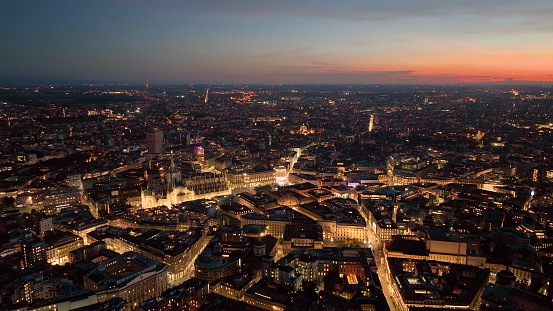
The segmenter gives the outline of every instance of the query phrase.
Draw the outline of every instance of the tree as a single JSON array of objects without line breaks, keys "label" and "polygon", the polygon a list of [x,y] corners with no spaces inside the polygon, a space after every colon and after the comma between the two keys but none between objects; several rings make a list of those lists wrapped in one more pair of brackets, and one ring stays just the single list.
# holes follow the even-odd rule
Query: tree
[{"label": "tree", "polygon": [[15,198],[13,197],[11,197],[7,196],[9,197],[4,197],[2,200],[1,205],[5,207],[10,208],[15,207]]},{"label": "tree", "polygon": [[302,285],[303,293],[305,297],[311,300],[316,301],[318,300],[318,295],[316,291],[317,285],[315,282],[311,281],[304,281],[306,280],[302,281]]},{"label": "tree", "polygon": [[334,270],[330,271],[327,275],[323,277],[323,282],[325,291],[331,292],[335,290],[335,285],[339,283],[341,280],[338,271]]}]

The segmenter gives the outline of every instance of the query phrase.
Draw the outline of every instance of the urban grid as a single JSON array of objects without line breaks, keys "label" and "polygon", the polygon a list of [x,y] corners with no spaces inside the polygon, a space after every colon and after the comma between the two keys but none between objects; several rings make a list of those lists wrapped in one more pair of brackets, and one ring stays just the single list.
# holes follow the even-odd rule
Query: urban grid
[{"label": "urban grid", "polygon": [[226,0],[40,1],[0,1],[0,273],[0,310],[36,311],[553,311],[553,44],[553,0],[464,0],[358,0],[276,1]]}]

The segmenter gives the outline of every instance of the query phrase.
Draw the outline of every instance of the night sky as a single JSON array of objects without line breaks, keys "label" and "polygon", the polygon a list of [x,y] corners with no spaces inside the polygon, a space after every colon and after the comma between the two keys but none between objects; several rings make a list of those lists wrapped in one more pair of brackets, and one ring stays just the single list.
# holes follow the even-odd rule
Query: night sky
[{"label": "night sky", "polygon": [[1,0],[0,5],[0,77],[50,77],[74,79],[148,83],[163,82],[186,83],[349,83],[388,84],[493,82],[503,81],[553,81],[553,0],[547,0],[360,0],[356,1],[302,0],[255,1],[233,0],[162,1],[148,0],[45,1]]}]

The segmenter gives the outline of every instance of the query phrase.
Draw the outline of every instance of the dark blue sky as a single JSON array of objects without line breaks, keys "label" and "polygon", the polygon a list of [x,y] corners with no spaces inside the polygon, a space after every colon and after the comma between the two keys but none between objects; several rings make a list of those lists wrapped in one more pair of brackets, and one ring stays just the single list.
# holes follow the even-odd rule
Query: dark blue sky
[{"label": "dark blue sky", "polygon": [[299,1],[254,1],[232,0],[174,1],[123,0],[117,1],[9,1],[0,1],[0,26],[2,45],[0,63],[0,77],[59,77],[83,80],[111,80],[133,82],[230,83],[422,83],[489,82],[509,80],[553,81],[553,1],[475,0],[453,1],[449,0],[331,1],[321,0]]}]

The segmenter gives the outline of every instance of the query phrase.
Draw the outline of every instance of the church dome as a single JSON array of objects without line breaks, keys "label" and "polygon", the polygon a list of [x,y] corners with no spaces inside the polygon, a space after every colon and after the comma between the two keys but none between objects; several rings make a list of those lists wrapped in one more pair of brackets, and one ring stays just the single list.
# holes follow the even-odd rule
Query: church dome
[{"label": "church dome", "polygon": [[291,207],[294,206],[298,206],[300,202],[299,201],[294,195],[290,193],[287,193],[285,194],[277,200],[277,202],[279,205]]}]

